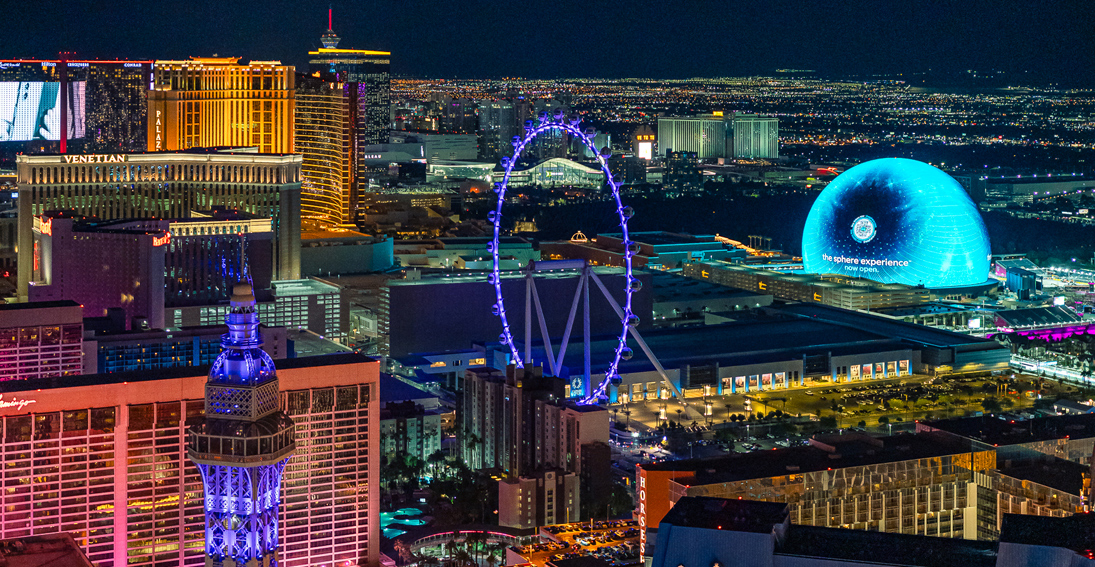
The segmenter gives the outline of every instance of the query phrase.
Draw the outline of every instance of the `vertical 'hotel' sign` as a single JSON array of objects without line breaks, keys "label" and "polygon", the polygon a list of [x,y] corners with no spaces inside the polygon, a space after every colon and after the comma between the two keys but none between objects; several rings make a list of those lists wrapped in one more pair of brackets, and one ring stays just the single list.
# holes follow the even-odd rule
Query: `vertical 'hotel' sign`
[{"label": "vertical 'hotel' sign", "polygon": [[155,125],[155,151],[162,151],[162,119],[161,121],[162,111],[160,110],[156,110]]}]

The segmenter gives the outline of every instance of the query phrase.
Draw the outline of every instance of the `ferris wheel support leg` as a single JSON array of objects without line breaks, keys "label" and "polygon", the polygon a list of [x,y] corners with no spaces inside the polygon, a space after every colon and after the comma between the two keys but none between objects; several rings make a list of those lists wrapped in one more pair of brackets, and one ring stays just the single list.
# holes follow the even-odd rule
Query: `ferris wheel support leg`
[{"label": "ferris wheel support leg", "polygon": [[[668,376],[661,364],[636,329],[632,327],[628,327],[628,331],[638,343],[651,362],[655,367],[665,383],[679,400],[685,408],[691,409],[684,401],[684,396],[677,386],[672,381]],[[604,284],[596,274],[591,272],[591,276],[609,303],[613,308],[619,317],[623,318],[624,314],[622,309],[617,302],[608,291]]]},{"label": "ferris wheel support leg", "polygon": [[586,272],[584,268],[579,279],[572,303],[561,344],[560,350],[556,362],[556,368],[561,368],[563,364],[565,355],[573,327],[573,325],[585,281],[587,277]]},{"label": "ferris wheel support leg", "polygon": [[530,278],[532,293],[543,341],[550,372],[554,376],[558,376],[552,345],[548,331],[539,296],[534,279]]},{"label": "ferris wheel support leg", "polygon": [[529,365],[532,361],[532,298],[532,278],[530,272],[526,277],[525,319],[525,347],[524,364]]},{"label": "ferris wheel support leg", "polygon": [[589,281],[592,274],[592,268],[587,266],[585,272],[586,276],[583,281],[582,286],[584,298],[583,332],[584,350],[583,387],[583,395],[588,396],[592,390],[591,371],[591,334],[590,311],[590,298]]}]

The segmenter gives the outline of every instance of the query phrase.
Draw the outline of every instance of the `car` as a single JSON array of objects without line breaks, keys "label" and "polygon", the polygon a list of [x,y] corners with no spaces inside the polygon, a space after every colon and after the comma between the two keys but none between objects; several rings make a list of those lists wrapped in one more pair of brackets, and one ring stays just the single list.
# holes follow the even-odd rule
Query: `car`
[{"label": "car", "polygon": [[808,390],[805,392],[806,395],[811,396],[815,395],[814,391]]}]

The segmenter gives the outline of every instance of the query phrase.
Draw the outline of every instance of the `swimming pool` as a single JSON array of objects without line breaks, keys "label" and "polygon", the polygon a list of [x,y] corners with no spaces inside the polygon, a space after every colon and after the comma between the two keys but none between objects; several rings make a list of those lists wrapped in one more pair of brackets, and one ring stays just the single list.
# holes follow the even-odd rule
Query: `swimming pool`
[{"label": "swimming pool", "polygon": [[422,515],[422,511],[416,508],[404,508],[391,512],[381,512],[380,517],[380,522],[384,537],[391,539],[407,533],[392,525],[417,526],[424,525],[428,522],[424,519],[410,517]]}]

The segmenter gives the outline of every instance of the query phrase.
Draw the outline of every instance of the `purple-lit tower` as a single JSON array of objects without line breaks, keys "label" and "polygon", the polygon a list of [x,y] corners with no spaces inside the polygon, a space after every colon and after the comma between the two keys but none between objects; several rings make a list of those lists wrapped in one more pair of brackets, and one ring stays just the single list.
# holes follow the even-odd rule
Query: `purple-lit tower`
[{"label": "purple-lit tower", "polygon": [[279,385],[273,361],[262,349],[256,303],[250,285],[242,283],[234,287],[226,320],[230,332],[222,336],[222,351],[214,363],[205,388],[205,417],[189,430],[189,457],[200,469],[204,486],[206,567],[272,567],[278,564],[278,522],[282,474],[286,463],[295,450],[295,424],[279,407]]}]

